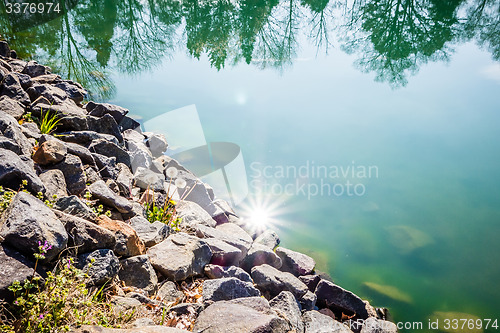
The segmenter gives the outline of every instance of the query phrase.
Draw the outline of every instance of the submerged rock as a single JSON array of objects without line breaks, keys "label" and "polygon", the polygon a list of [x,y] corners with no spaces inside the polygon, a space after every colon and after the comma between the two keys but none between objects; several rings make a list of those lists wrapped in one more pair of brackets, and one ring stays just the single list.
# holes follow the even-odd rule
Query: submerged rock
[{"label": "submerged rock", "polygon": [[[468,323],[471,322],[476,323],[476,321],[481,320],[479,317],[472,314],[467,313],[455,312],[450,312],[436,311],[429,318],[432,323],[438,321],[438,327],[440,331],[452,333],[483,333],[483,327],[478,328],[475,324],[473,328],[468,328],[467,323],[463,329],[461,324],[464,320]],[[445,320],[449,321],[450,325],[445,325]],[[457,326],[452,324],[457,321],[460,324]],[[492,323],[494,321],[492,318]]]},{"label": "submerged rock", "polygon": [[404,292],[393,286],[385,285],[378,284],[373,282],[365,282],[362,284],[369,289],[394,300],[406,303],[413,303],[412,297],[408,294]]},{"label": "submerged rock", "polygon": [[395,226],[387,227],[387,231],[389,235],[391,244],[396,247],[403,254],[408,254],[420,248],[422,248],[431,244],[435,242],[434,241],[431,236],[430,236],[424,232],[409,226],[404,225]]}]

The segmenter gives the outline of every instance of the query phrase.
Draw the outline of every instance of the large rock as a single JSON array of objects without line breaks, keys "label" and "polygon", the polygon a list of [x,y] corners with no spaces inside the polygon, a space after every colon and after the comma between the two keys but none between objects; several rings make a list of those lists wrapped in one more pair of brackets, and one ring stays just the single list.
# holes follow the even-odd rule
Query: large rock
[{"label": "large rock", "polygon": [[206,243],[208,244],[211,250],[213,255],[210,263],[213,264],[223,266],[229,266],[233,265],[238,266],[244,257],[244,253],[239,249],[223,241],[216,238],[205,238]]},{"label": "large rock", "polygon": [[230,277],[234,277],[239,279],[245,282],[253,283],[253,282],[249,274],[239,267],[233,266],[220,266],[212,264],[207,264],[204,269],[205,275],[212,279],[217,279]]},{"label": "large rock", "polygon": [[254,243],[248,251],[247,255],[240,266],[247,271],[250,272],[253,267],[261,265],[266,264],[279,269],[282,265],[281,259],[273,251],[273,250],[266,246],[258,243]]},{"label": "large rock", "polygon": [[90,284],[95,285],[100,285],[106,283],[116,276],[120,267],[118,259],[112,250],[106,249],[95,250],[95,251],[78,256],[78,260],[77,267],[81,269],[88,274],[90,280]]},{"label": "large rock", "polygon": [[24,106],[19,102],[6,96],[1,96],[0,99],[0,111],[8,114],[17,120],[21,119],[24,113]]},{"label": "large rock", "polygon": [[182,225],[194,228],[197,224],[201,224],[210,227],[216,227],[216,222],[204,209],[194,202],[182,200],[176,206],[177,216],[182,219]]},{"label": "large rock", "polygon": [[304,326],[300,306],[292,293],[288,291],[283,291],[275,297],[269,301],[270,306],[278,313],[280,314],[280,317],[285,318],[289,323],[292,331],[299,332],[304,332]]},{"label": "large rock", "polygon": [[17,190],[25,179],[28,182],[26,187],[31,193],[45,192],[44,184],[37,175],[33,167],[12,151],[0,148],[0,184],[5,187]]},{"label": "large rock", "polygon": [[241,298],[230,301],[219,301],[209,306],[199,314],[194,326],[193,332],[216,333],[232,333],[236,332],[247,333],[259,333],[263,332],[274,333],[279,333],[288,332],[290,328],[289,324],[283,319],[277,316],[275,312],[270,307],[267,301],[261,297],[252,297],[248,298]]},{"label": "large rock", "polygon": [[60,133],[60,139],[66,142],[70,142],[82,145],[90,145],[91,141],[103,139],[119,145],[119,143],[116,137],[112,135],[100,133],[94,131],[84,130],[71,130],[66,132]]},{"label": "large rock", "polygon": [[19,150],[14,152],[30,156],[32,151],[32,145],[25,136],[22,132],[21,128],[15,118],[8,114],[0,112],[0,132],[4,137],[9,139],[13,141]]},{"label": "large rock", "polygon": [[69,154],[67,154],[64,160],[52,166],[51,165],[51,169],[57,169],[62,171],[65,176],[65,180],[67,185],[67,189],[70,194],[76,195],[80,195],[86,188],[86,178],[82,162],[79,157]]},{"label": "large rock", "polygon": [[156,290],[158,279],[156,274],[149,260],[147,255],[141,255],[125,259],[120,261],[121,266],[118,275],[121,281],[123,281],[127,286],[131,286],[142,289],[151,294]]},{"label": "large rock", "polygon": [[389,321],[382,320],[372,317],[369,318],[365,320],[360,333],[397,333],[398,331],[396,324],[393,323]]},{"label": "large rock", "polygon": [[304,284],[296,277],[290,273],[286,272],[282,272],[271,266],[266,264],[254,267],[251,271],[251,275],[256,285],[266,297],[271,298],[275,297],[282,291],[289,291],[298,299],[299,299],[308,292],[308,287]]},{"label": "large rock", "polygon": [[304,254],[281,247],[276,248],[276,253],[281,259],[282,263],[281,270],[286,272],[290,272],[296,276],[307,275],[312,273],[314,269],[315,265],[314,259]]},{"label": "large rock", "polygon": [[370,316],[376,316],[372,308],[356,295],[350,291],[344,289],[327,280],[321,280],[318,284],[315,291],[317,298],[317,302],[319,306],[331,308],[333,310],[341,310],[345,312],[351,312],[356,314],[360,319],[366,319]]},{"label": "large rock", "polygon": [[54,86],[62,90],[67,94],[68,98],[72,99],[75,103],[80,104],[83,100],[86,94],[87,94],[86,90],[81,87],[80,85],[73,82],[69,80],[65,80],[57,83]]},{"label": "large rock", "polygon": [[311,292],[314,292],[318,284],[321,280],[321,277],[318,275],[306,275],[302,276],[299,276],[299,278],[308,288]]},{"label": "large rock", "polygon": [[113,232],[115,236],[116,240],[116,244],[114,248],[115,255],[126,257],[130,257],[140,255],[145,253],[145,247],[143,242],[139,238],[137,234],[133,228],[129,225],[121,221],[111,219],[104,215],[100,215],[97,220],[97,224]]},{"label": "large rock", "polygon": [[27,105],[30,103],[30,99],[27,93],[23,89],[20,82],[18,76],[12,73],[8,73],[4,78],[2,82],[3,89],[2,90],[2,94],[23,104],[23,105]]},{"label": "large rock", "polygon": [[118,163],[123,163],[129,167],[131,166],[130,161],[130,157],[127,151],[126,151],[118,145],[112,142],[103,139],[99,139],[92,142],[88,148],[91,152],[100,154],[106,156],[111,157],[115,157]]},{"label": "large rock", "polygon": [[49,140],[42,143],[36,151],[32,158],[37,163],[41,165],[45,165],[54,164],[62,161],[65,157],[67,153],[67,149],[65,145],[61,141],[57,140]]},{"label": "large rock", "polygon": [[39,64],[35,61],[29,61],[24,68],[22,72],[23,73],[28,75],[31,77],[37,77],[37,76],[50,74],[51,70],[49,67]]},{"label": "large rock", "polygon": [[156,191],[165,191],[165,186],[164,182],[163,175],[142,167],[138,167],[134,174],[134,182],[136,186],[144,190],[150,189]]},{"label": "large rock", "polygon": [[119,106],[114,105],[107,103],[96,103],[92,101],[86,104],[86,109],[89,115],[97,117],[102,117],[107,114],[111,115],[117,123],[120,123],[124,117],[129,111],[129,110]]},{"label": "large rock", "polygon": [[32,255],[39,252],[38,245],[47,243],[51,248],[47,249],[44,260],[49,261],[53,259],[66,247],[68,240],[68,236],[63,224],[59,221],[57,217],[44,203],[27,193],[23,192],[18,192],[8,207],[4,212],[0,218],[0,235],[4,241],[25,254]]},{"label": "large rock", "polygon": [[259,290],[254,287],[251,283],[241,281],[241,280],[234,277],[229,277],[227,278],[216,279],[210,280],[205,280],[203,283],[203,298],[204,302],[210,304],[210,302],[214,302],[226,300],[230,300],[238,298],[247,297],[260,296]]},{"label": "large rock", "polygon": [[254,242],[260,244],[261,244],[273,250],[280,244],[280,239],[278,235],[275,231],[270,229],[267,229],[260,234],[260,235],[255,238]]},{"label": "large rock", "polygon": [[132,211],[132,206],[130,202],[125,198],[117,194],[110,189],[102,179],[92,184],[88,187],[88,191],[96,198],[100,200],[104,204],[115,208],[121,213],[128,213]]},{"label": "large rock", "polygon": [[87,253],[99,249],[110,249],[114,248],[116,241],[114,234],[108,230],[84,219],[55,210],[53,211],[63,224],[69,236],[68,246],[75,246],[77,253]]},{"label": "large rock", "polygon": [[303,314],[303,320],[305,329],[305,333],[353,333],[348,327],[326,315],[322,314],[317,311],[308,311]]},{"label": "large rock", "polygon": [[66,188],[67,188],[65,180],[64,175],[61,170],[49,170],[42,173],[38,176],[46,188],[45,196],[50,199],[64,197],[68,195]]},{"label": "large rock", "polygon": [[169,236],[166,240],[148,249],[147,253],[153,266],[162,274],[168,278],[175,281],[184,280],[189,277],[199,275],[203,272],[203,267],[211,261],[212,253],[208,245],[202,240],[184,233],[178,233]]},{"label": "large rock", "polygon": [[107,114],[100,118],[89,116],[86,118],[88,127],[89,130],[97,132],[114,136],[118,142],[123,143],[123,137],[120,130],[120,127],[112,116]]},{"label": "large rock", "polygon": [[75,195],[70,195],[72,196],[64,197],[60,198],[54,203],[53,208],[68,214],[85,219],[89,221],[94,222],[97,217],[93,210],[86,204]]},{"label": "large rock", "polygon": [[118,173],[115,180],[119,188],[121,194],[125,196],[125,197],[129,197],[131,194],[132,185],[133,181],[133,175],[129,168],[125,164],[121,163],[117,163],[116,168],[117,166],[118,172]]},{"label": "large rock", "polygon": [[184,293],[178,289],[175,282],[171,281],[165,281],[159,288],[157,294],[157,295],[163,302],[168,303],[173,303],[171,302],[177,303],[181,302],[184,298]]},{"label": "large rock", "polygon": [[252,244],[252,240],[250,236],[242,229],[235,225],[226,224],[230,227],[220,228],[225,225],[222,225],[215,228],[208,227],[204,225],[198,224],[196,227],[196,233],[198,237],[207,238],[215,238],[223,241],[241,250],[245,256]]},{"label": "large rock", "polygon": [[[157,172],[153,166],[153,157],[150,151],[142,141],[134,141],[138,139],[134,137],[133,140],[125,140],[126,146],[130,155],[131,161],[131,166],[133,173],[137,172],[138,168],[145,168],[152,171]],[[137,133],[136,131],[132,131],[130,132]],[[163,179],[164,177],[162,174],[161,178]]]},{"label": "large rock", "polygon": [[158,244],[164,240],[168,237],[170,231],[168,226],[161,222],[157,221],[150,223],[145,217],[138,215],[130,219],[130,224],[135,231],[139,237],[144,243],[146,247],[151,247]]},{"label": "large rock", "polygon": [[162,155],[167,150],[168,144],[166,139],[164,135],[158,133],[144,132],[146,139],[145,143],[147,147],[148,147],[154,157],[158,157]]},{"label": "large rock", "polygon": [[94,158],[97,168],[98,166],[99,173],[102,178],[109,178],[114,179],[116,178],[118,173],[118,169],[116,165],[116,158],[113,156],[110,157],[96,153],[91,153],[93,158]]},{"label": "large rock", "polygon": [[14,300],[14,294],[7,289],[15,281],[23,282],[32,276],[34,271],[34,263],[6,244],[0,244],[0,298],[9,301]]}]

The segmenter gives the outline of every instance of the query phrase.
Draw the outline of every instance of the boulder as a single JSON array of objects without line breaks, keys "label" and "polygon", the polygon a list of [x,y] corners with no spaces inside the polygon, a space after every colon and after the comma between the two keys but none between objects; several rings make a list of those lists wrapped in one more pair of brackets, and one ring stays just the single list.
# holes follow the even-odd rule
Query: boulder
[{"label": "boulder", "polygon": [[21,119],[24,113],[24,107],[19,101],[12,99],[5,95],[0,97],[0,111],[8,114],[17,120]]},{"label": "boulder", "polygon": [[158,279],[156,274],[149,260],[147,255],[140,255],[121,260],[120,262],[121,266],[118,275],[121,281],[122,281],[128,286],[139,288],[151,294],[156,290]]},{"label": "boulder", "polygon": [[50,261],[56,257],[66,246],[68,241],[68,236],[63,224],[59,221],[57,217],[43,202],[27,193],[23,192],[18,192],[0,218],[0,236],[7,243],[21,252],[31,256],[35,253],[39,253],[39,248],[40,244],[46,244],[50,247],[45,254],[45,261]]},{"label": "boulder", "polygon": [[282,263],[281,270],[286,272],[290,272],[296,276],[307,275],[312,273],[314,269],[315,265],[314,259],[304,254],[281,247],[276,248],[276,253],[281,259]]},{"label": "boulder", "polygon": [[114,234],[110,231],[93,223],[79,217],[67,214],[57,210],[54,210],[54,212],[61,222],[62,222],[69,237],[68,245],[76,248],[77,253],[88,253],[98,249],[110,249],[114,248],[116,241]]},{"label": "boulder", "polygon": [[146,247],[148,248],[158,244],[164,240],[168,237],[170,231],[168,226],[161,222],[157,221],[150,223],[145,217],[138,215],[130,219],[130,224]]},{"label": "boulder", "polygon": [[282,264],[281,259],[274,253],[272,249],[262,244],[254,243],[248,251],[247,255],[240,266],[249,273],[253,267],[265,264],[269,265],[275,268],[280,268]]},{"label": "boulder", "polygon": [[0,112],[0,134],[6,138],[11,140],[18,146],[17,151],[24,155],[30,156],[32,151],[33,146],[22,132],[21,126],[18,123],[15,118],[10,115],[6,113]]},{"label": "boulder", "polygon": [[69,80],[64,80],[66,81],[61,81],[56,83],[54,86],[62,90],[67,94],[68,98],[72,99],[76,104],[80,104],[83,100],[88,91],[85,90],[80,86]]},{"label": "boulder", "polygon": [[41,135],[42,135],[39,128],[38,127],[34,122],[23,122],[20,128],[25,137],[30,141],[30,137],[32,139],[39,140]]},{"label": "boulder", "polygon": [[252,239],[244,230],[239,227],[235,225],[230,224],[217,226],[216,228],[211,228],[204,225],[198,224],[196,227],[196,233],[198,237],[207,238],[215,238],[223,241],[241,250],[244,256],[250,248],[252,244]]},{"label": "boulder", "polygon": [[9,302],[13,300],[14,296],[13,292],[9,291],[8,288],[15,281],[23,282],[27,279],[33,277],[34,263],[18,252],[6,244],[0,244],[0,267],[3,269],[0,269],[0,299],[3,299]]},{"label": "boulder", "polygon": [[117,163],[116,168],[118,169],[118,173],[116,177],[116,182],[119,188],[120,192],[123,196],[128,197],[131,195],[131,191],[133,180],[133,175],[129,168],[126,164],[121,163]]},{"label": "boulder", "polygon": [[278,235],[275,231],[270,229],[267,229],[260,234],[260,235],[255,238],[254,243],[261,244],[273,250],[280,244],[280,239]]},{"label": "boulder", "polygon": [[317,286],[321,279],[322,278],[318,275],[303,275],[305,276],[300,276],[298,277],[308,288],[311,292],[314,292]]},{"label": "boulder", "polygon": [[63,172],[67,186],[68,193],[75,195],[80,195],[86,188],[86,178],[82,162],[79,157],[69,154],[67,154],[64,160],[52,166],[51,165],[51,169],[57,169]]},{"label": "boulder", "polygon": [[116,208],[120,213],[128,213],[132,211],[132,206],[130,202],[125,198],[117,194],[110,189],[102,179],[88,186],[88,191],[96,198],[104,204],[108,206]]},{"label": "boulder", "polygon": [[37,76],[50,74],[51,70],[49,67],[39,64],[35,61],[29,61],[24,68],[22,72],[23,73],[28,75],[31,77],[37,77]]},{"label": "boulder", "polygon": [[81,145],[90,145],[92,141],[97,140],[103,139],[119,145],[119,143],[116,137],[112,135],[100,133],[94,131],[84,130],[73,130],[61,133],[60,134],[60,139],[66,142],[70,142],[75,143]]},{"label": "boulder", "polygon": [[65,145],[61,141],[57,140],[49,140],[42,143],[33,155],[33,160],[37,163],[41,165],[46,165],[55,164],[61,162],[65,157],[67,153],[67,149]]},{"label": "boulder", "polygon": [[212,252],[212,258],[210,262],[212,264],[223,266],[229,266],[233,265],[238,266],[244,257],[244,253],[239,249],[223,241],[216,238],[206,238],[205,241],[209,246]]},{"label": "boulder", "polygon": [[392,322],[379,319],[372,317],[369,318],[365,320],[360,333],[397,333],[398,331],[396,324],[392,323]]},{"label": "boulder", "polygon": [[114,179],[116,178],[118,173],[118,169],[116,165],[116,158],[113,156],[110,157],[95,153],[91,153],[94,159],[100,175],[103,178],[110,178]]},{"label": "boulder", "polygon": [[102,117],[107,114],[111,115],[117,123],[120,123],[124,117],[129,111],[129,110],[119,106],[114,105],[107,103],[98,103],[91,101],[86,104],[86,109],[89,115],[97,117]]},{"label": "boulder", "polygon": [[172,281],[165,281],[159,288],[157,294],[157,295],[163,302],[168,303],[180,303],[184,298],[184,293],[178,289],[176,283]]},{"label": "boulder", "polygon": [[296,277],[290,273],[286,272],[282,272],[275,268],[266,264],[265,264],[252,268],[251,273],[252,278],[258,289],[268,298],[272,298],[278,295],[282,291],[290,291],[296,298],[300,300],[302,296],[308,292],[307,286],[304,284]]},{"label": "boulder", "polygon": [[317,298],[317,296],[312,292],[308,290],[299,300],[299,304],[301,305],[302,310],[308,311],[310,310],[314,310],[316,306]]},{"label": "boulder", "polygon": [[243,281],[234,277],[229,277],[227,278],[222,278],[218,279],[206,280],[203,283],[203,299],[206,304],[211,304],[211,302],[215,302],[245,297],[261,296],[259,290],[254,287],[253,284]]},{"label": "boulder", "polygon": [[74,102],[69,100],[66,92],[52,85],[48,84],[42,84],[38,83],[40,84],[35,84],[27,90],[27,92],[32,102],[38,101],[43,104],[54,105],[66,105],[77,106]]},{"label": "boulder", "polygon": [[[156,172],[153,167],[153,157],[150,151],[142,141],[137,141],[125,140],[126,146],[130,155],[131,163],[131,168],[134,173],[137,172],[138,168],[145,168],[152,171]],[[132,131],[130,132],[137,133],[136,131]],[[137,138],[133,138],[133,140],[137,140]],[[161,178],[163,179],[164,177],[162,174]]]},{"label": "boulder", "polygon": [[204,268],[205,275],[212,279],[217,279],[230,277],[234,277],[239,279],[245,282],[253,283],[253,282],[249,274],[239,267],[233,266],[220,266],[212,264],[207,264]]},{"label": "boulder", "polygon": [[164,135],[163,134],[148,132],[143,132],[146,137],[145,143],[146,145],[149,149],[150,150],[153,157],[158,157],[162,155],[167,150],[168,144],[166,139]]},{"label": "boulder", "polygon": [[153,266],[162,274],[169,279],[176,281],[184,280],[189,277],[199,275],[203,272],[203,267],[211,261],[212,253],[209,246],[202,240],[184,233],[178,233],[169,236],[166,240],[148,249],[147,253]]},{"label": "boulder", "polygon": [[163,175],[152,171],[152,170],[141,167],[138,167],[134,175],[134,185],[144,190],[150,189],[156,191],[156,192],[161,191],[165,191],[165,187],[163,177]]},{"label": "boulder", "polygon": [[54,203],[53,208],[68,214],[85,219],[89,221],[94,222],[97,217],[93,210],[86,204],[75,195],[73,195],[66,197],[61,197]]},{"label": "boulder", "polygon": [[145,253],[145,247],[143,242],[139,238],[137,234],[133,228],[129,225],[121,221],[111,219],[104,215],[100,215],[97,220],[97,224],[113,232],[115,236],[116,240],[116,244],[114,248],[114,252],[117,256],[130,257],[140,255]]},{"label": "boulder", "polygon": [[5,68],[6,68],[10,71],[18,72],[22,72],[24,68],[27,64],[27,62],[22,60],[16,59],[12,59],[8,60],[8,66],[5,66],[5,63],[3,64]]},{"label": "boulder", "polygon": [[46,188],[45,196],[50,199],[64,197],[68,195],[66,189],[66,184],[65,180],[64,175],[61,170],[49,170],[42,173],[38,176]]},{"label": "boulder", "polygon": [[115,157],[118,164],[119,163],[123,163],[129,167],[130,167],[130,157],[127,151],[126,151],[118,145],[112,142],[103,139],[93,140],[88,148],[91,152],[103,155],[109,157]]},{"label": "boulder", "polygon": [[137,121],[130,117],[126,116],[124,116],[122,120],[119,123],[119,125],[122,131],[129,130],[127,129],[132,129],[134,130],[138,128],[140,129],[141,124]]},{"label": "boulder", "polygon": [[28,75],[16,72],[13,73],[18,77],[22,88],[25,90],[32,86],[33,82],[31,80],[30,76]]},{"label": "boulder", "polygon": [[281,317],[287,320],[290,325],[292,331],[299,332],[304,332],[304,326],[302,318],[301,310],[300,306],[292,293],[288,291],[283,291],[275,297],[269,301],[271,308],[275,310]]},{"label": "boulder", "polygon": [[82,162],[83,163],[87,165],[94,166],[95,162],[94,158],[89,150],[83,146],[82,146],[78,144],[69,142],[64,142],[65,146],[67,149],[68,153],[69,153],[76,156],[80,158]]},{"label": "boulder", "polygon": [[279,333],[288,332],[290,328],[289,324],[283,319],[277,316],[275,312],[270,307],[267,301],[261,297],[251,297],[249,298],[240,298],[230,301],[222,301],[216,302],[208,307],[200,313],[194,325],[193,332],[216,333],[232,333],[236,332],[255,333],[263,332],[274,333]]},{"label": "boulder", "polygon": [[94,285],[101,285],[108,282],[116,276],[120,267],[118,259],[111,249],[100,249],[78,256],[78,260],[77,267],[83,270],[89,277],[89,284]]},{"label": "boulder", "polygon": [[176,206],[177,216],[182,219],[182,225],[194,228],[197,224],[201,224],[210,227],[216,227],[216,221],[202,208],[194,202],[190,201],[181,200]]},{"label": "boulder", "polygon": [[86,118],[88,127],[89,130],[97,132],[114,136],[118,142],[123,143],[123,137],[121,133],[120,127],[112,116],[107,114],[100,118],[89,116]]},{"label": "boulder", "polygon": [[314,311],[308,311],[303,314],[303,320],[305,329],[305,333],[353,333],[348,327],[326,315],[325,315],[313,310]]},{"label": "boulder", "polygon": [[12,151],[0,148],[0,183],[5,188],[9,188],[17,190],[21,185],[23,180],[27,180],[27,184],[26,188],[33,193],[44,192],[45,188],[43,183],[37,175],[33,167]]},{"label": "boulder", "polygon": [[12,99],[17,101],[26,106],[30,104],[30,99],[27,93],[23,89],[20,82],[18,76],[13,73],[8,73],[3,79],[2,84],[3,88],[2,91],[2,95],[6,96]]}]

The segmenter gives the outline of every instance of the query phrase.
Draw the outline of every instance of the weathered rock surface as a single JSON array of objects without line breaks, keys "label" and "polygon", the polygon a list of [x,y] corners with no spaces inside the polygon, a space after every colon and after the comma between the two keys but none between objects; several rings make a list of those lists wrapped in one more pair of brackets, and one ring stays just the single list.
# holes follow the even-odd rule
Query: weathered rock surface
[{"label": "weathered rock surface", "polygon": [[97,103],[92,101],[86,104],[86,109],[90,116],[102,117],[106,114],[110,115],[114,118],[117,123],[120,123],[125,115],[129,112],[129,110],[119,106],[114,105],[107,103]]},{"label": "weathered rock surface", "polygon": [[269,298],[275,297],[282,291],[290,291],[298,300],[309,291],[308,290],[306,285],[302,283],[299,279],[290,273],[286,272],[282,272],[271,266],[266,264],[265,264],[252,268],[251,273],[254,282],[264,295]]},{"label": "weathered rock surface", "polygon": [[145,247],[143,242],[139,238],[137,234],[133,228],[129,225],[121,221],[113,220],[106,216],[102,215],[97,218],[97,224],[113,232],[115,236],[116,240],[116,244],[113,250],[116,255],[126,257],[130,257],[140,255],[145,253]]},{"label": "weathered rock surface", "polygon": [[34,263],[12,248],[5,244],[0,244],[0,298],[9,301],[14,300],[14,294],[7,289],[15,281],[23,282],[33,275]]},{"label": "weathered rock surface", "polygon": [[199,275],[203,272],[203,267],[211,261],[212,253],[208,245],[202,240],[184,233],[178,233],[169,236],[166,240],[148,249],[147,253],[153,266],[162,274],[168,278],[175,281],[184,280],[189,277]]},{"label": "weathered rock surface", "polygon": [[61,197],[54,203],[53,208],[68,214],[85,219],[89,221],[94,222],[97,217],[93,210],[75,195],[72,195],[67,197]]},{"label": "weathered rock surface", "polygon": [[204,302],[210,304],[210,302],[214,302],[226,300],[230,300],[238,298],[247,297],[260,296],[260,292],[250,283],[241,281],[242,280],[232,277],[217,279],[209,280],[205,280],[203,284],[203,298]]},{"label": "weathered rock surface", "polygon": [[254,243],[262,244],[263,245],[273,250],[280,244],[280,239],[278,235],[275,231],[270,229],[266,229],[264,232],[255,238]]},{"label": "weathered rock surface", "polygon": [[98,199],[104,204],[115,208],[121,213],[128,213],[132,211],[132,205],[128,200],[112,191],[106,184],[102,179],[88,186],[88,190],[92,195]]},{"label": "weathered rock surface", "polygon": [[292,293],[288,291],[283,291],[275,297],[269,301],[270,306],[283,318],[287,320],[290,325],[291,330],[297,332],[304,332],[304,326],[300,306]]},{"label": "weathered rock surface", "polygon": [[168,237],[170,231],[168,226],[162,222],[156,221],[152,223],[142,216],[138,215],[130,219],[130,224],[135,231],[146,247],[151,247],[158,244],[164,240]]},{"label": "weathered rock surface", "polygon": [[120,261],[121,267],[118,273],[120,280],[124,282],[126,286],[131,286],[139,288],[151,294],[156,290],[158,279],[156,274],[151,264],[147,255],[138,255],[140,256],[131,257]]},{"label": "weathered rock surface", "polygon": [[186,330],[179,329],[170,327],[160,326],[150,326],[136,327],[128,329],[117,329],[107,328],[96,326],[85,325],[77,329],[74,329],[69,332],[74,333],[186,333]]},{"label": "weathered rock surface", "polygon": [[241,298],[230,301],[219,301],[209,306],[201,312],[196,321],[193,332],[216,333],[232,333],[236,332],[249,333],[257,333],[261,332],[278,333],[288,332],[290,327],[288,323],[283,319],[277,316],[275,312],[271,309],[267,301],[261,297],[252,297],[248,298]]},{"label": "weathered rock surface", "polygon": [[63,225],[52,211],[39,200],[27,193],[23,192],[18,192],[7,209],[0,218],[0,235],[4,241],[21,252],[31,256],[35,253],[39,253],[39,242],[43,244],[47,243],[50,247],[45,255],[47,262],[53,259],[66,247],[68,240],[68,235]]},{"label": "weathered rock surface", "polygon": [[103,155],[109,157],[115,157],[118,163],[123,163],[129,167],[130,167],[130,157],[128,153],[122,148],[118,145],[112,142],[108,141],[104,139],[93,140],[88,148],[91,152]]},{"label": "weathered rock surface", "polygon": [[6,113],[0,112],[0,133],[6,138],[12,141],[12,143],[16,146],[15,150],[10,149],[18,154],[29,155],[31,154],[33,146],[22,132],[21,126],[18,123],[15,118],[10,115]]},{"label": "weathered rock surface", "polygon": [[0,148],[0,182],[4,188],[10,188],[16,190],[19,188],[23,180],[26,180],[28,183],[26,187],[31,193],[45,192],[44,184],[37,175],[33,167],[12,151]]},{"label": "weathered rock surface", "polygon": [[249,274],[239,267],[233,266],[222,266],[211,264],[207,264],[204,269],[205,274],[211,279],[217,279],[230,277],[234,277],[246,282],[254,283],[253,282]]},{"label": "weathered rock surface", "polygon": [[162,155],[167,149],[168,145],[167,141],[163,134],[147,132],[143,132],[146,137],[145,143],[146,145],[149,149],[154,157],[158,157]]},{"label": "weathered rock surface", "polygon": [[301,280],[308,288],[311,292],[314,292],[319,282],[321,281],[321,277],[318,275],[302,275],[304,276],[299,276],[299,280]]},{"label": "weathered rock surface", "polygon": [[304,254],[281,247],[276,248],[276,254],[281,258],[282,264],[280,270],[294,274],[296,276],[307,275],[312,273],[315,266],[315,262],[313,258]]},{"label": "weathered rock surface", "polygon": [[238,266],[244,257],[244,253],[239,249],[223,241],[216,238],[205,238],[206,243],[208,244],[212,252],[212,258],[210,262],[212,264],[223,266],[229,266],[233,265]]},{"label": "weathered rock surface", "polygon": [[65,145],[61,141],[57,140],[49,140],[42,143],[36,151],[32,158],[37,163],[41,165],[46,165],[58,163],[64,159],[67,153],[67,149]]},{"label": "weathered rock surface", "polygon": [[282,265],[281,259],[274,253],[272,249],[262,244],[254,243],[248,251],[247,255],[243,261],[241,265],[242,268],[249,272],[253,267],[261,265],[266,264],[279,269]]},{"label": "weathered rock surface", "polygon": [[184,298],[184,293],[178,289],[174,281],[165,281],[159,288],[157,294],[157,295],[162,301],[166,303],[175,302],[181,302]]},{"label": "weathered rock surface", "polygon": [[322,314],[317,311],[308,311],[303,314],[303,320],[305,329],[305,333],[353,333],[350,329],[341,323],[336,321],[330,317],[326,315]]},{"label": "weathered rock surface", "polygon": [[56,170],[49,170],[44,172],[39,175],[39,177],[46,189],[45,194],[46,197],[52,200],[54,197],[59,198],[67,196],[68,194],[66,190],[66,184],[65,180],[64,175],[60,170],[54,169]]},{"label": "weathered rock surface", "polygon": [[22,104],[17,101],[10,98],[6,96],[1,96],[0,99],[0,111],[8,114],[18,120],[23,116],[24,112],[24,108]]},{"label": "weathered rock surface", "polygon": [[18,76],[12,73],[8,73],[4,78],[2,82],[3,89],[2,90],[2,94],[23,104],[23,105],[27,105],[30,103],[30,99],[27,93],[23,89],[20,82]]},{"label": "weathered rock surface", "polygon": [[64,160],[52,166],[51,169],[57,169],[62,171],[65,177],[65,180],[67,185],[67,189],[70,194],[79,195],[85,190],[86,186],[86,178],[82,162],[79,157],[69,154],[67,154]]},{"label": "weathered rock surface", "polygon": [[215,238],[223,241],[241,250],[245,255],[252,244],[252,240],[250,236],[242,229],[235,225],[229,226],[231,227],[221,228],[223,225],[213,228],[198,224],[196,227],[196,233],[198,237],[207,238]]},{"label": "weathered rock surface", "polygon": [[177,204],[176,208],[177,214],[182,220],[183,225],[191,227],[195,227],[198,223],[209,227],[216,227],[216,222],[204,209],[194,202],[182,200]]},{"label": "weathered rock surface", "polygon": [[117,274],[120,266],[118,259],[112,250],[106,249],[95,250],[95,251],[78,256],[78,262],[77,267],[78,267],[88,274],[91,284],[96,285],[100,285],[105,283],[114,278]]},{"label": "weathered rock surface", "polygon": [[142,167],[138,167],[134,174],[134,184],[140,188],[144,190],[150,189],[156,192],[161,191],[165,191],[165,187],[164,183],[163,175],[155,172],[149,169]]}]

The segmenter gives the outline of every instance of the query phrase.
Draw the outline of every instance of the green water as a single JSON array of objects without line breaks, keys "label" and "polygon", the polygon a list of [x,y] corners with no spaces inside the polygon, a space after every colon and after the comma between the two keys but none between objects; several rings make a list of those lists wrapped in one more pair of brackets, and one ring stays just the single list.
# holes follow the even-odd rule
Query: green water
[{"label": "green water", "polygon": [[[79,1],[69,14],[24,31],[2,17],[3,34],[22,57],[32,57],[51,64],[55,71],[85,83],[96,97],[127,107],[144,122],[175,109],[195,103],[207,142],[225,141],[240,145],[249,183],[265,170],[297,169],[305,165],[330,168],[374,167],[371,177],[360,174],[335,177],[299,177],[299,183],[313,186],[306,192],[280,193],[289,184],[296,186],[297,177],[278,174],[259,180],[265,189],[250,187],[249,198],[239,208],[244,212],[259,197],[265,197],[274,228],[278,229],[284,246],[312,254],[321,270],[327,270],[339,284],[370,300],[373,305],[387,306],[397,322],[424,322],[436,311],[459,312],[500,320],[500,244],[500,130],[500,64],[500,5],[498,1],[359,1],[353,2],[304,1],[183,2]],[[360,195],[314,194],[314,184],[345,185],[348,180],[364,192]],[[365,282],[398,288],[382,291],[367,287]]]}]

